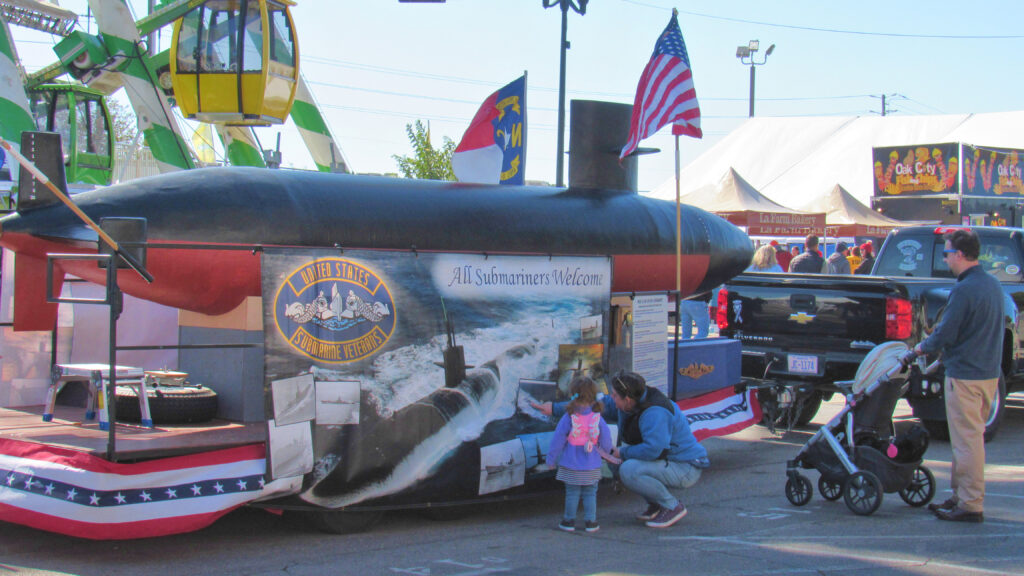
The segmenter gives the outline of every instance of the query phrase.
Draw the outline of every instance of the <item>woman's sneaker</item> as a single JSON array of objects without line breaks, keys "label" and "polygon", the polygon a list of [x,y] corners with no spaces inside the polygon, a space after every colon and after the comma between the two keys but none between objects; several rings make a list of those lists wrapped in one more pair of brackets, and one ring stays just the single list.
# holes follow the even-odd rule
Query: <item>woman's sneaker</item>
[{"label": "woman's sneaker", "polygon": [[600,528],[599,524],[595,521],[592,522],[588,520],[585,524],[585,531],[589,533],[598,531]]},{"label": "woman's sneaker", "polygon": [[642,512],[636,515],[637,519],[645,522],[654,518],[662,509],[658,504],[652,503]]},{"label": "woman's sneaker", "polygon": [[680,502],[675,508],[670,510],[666,509],[662,509],[655,517],[645,523],[647,527],[658,528],[665,528],[671,526],[684,517],[687,513],[686,507]]},{"label": "woman's sneaker", "polygon": [[564,519],[558,524],[558,529],[569,532],[575,532],[575,520],[570,520]]}]

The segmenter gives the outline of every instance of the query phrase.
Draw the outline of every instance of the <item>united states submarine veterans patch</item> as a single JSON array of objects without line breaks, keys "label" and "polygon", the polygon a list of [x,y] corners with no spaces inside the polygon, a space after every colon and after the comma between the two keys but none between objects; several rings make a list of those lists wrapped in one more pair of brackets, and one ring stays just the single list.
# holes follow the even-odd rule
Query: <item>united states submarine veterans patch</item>
[{"label": "united states submarine veterans patch", "polygon": [[393,298],[387,286],[378,275],[368,268],[352,261],[340,258],[324,258],[309,262],[295,269],[284,278],[274,300],[274,319],[278,330],[292,348],[304,355],[320,362],[337,364],[357,361],[371,356],[385,345],[393,333],[396,323]]}]

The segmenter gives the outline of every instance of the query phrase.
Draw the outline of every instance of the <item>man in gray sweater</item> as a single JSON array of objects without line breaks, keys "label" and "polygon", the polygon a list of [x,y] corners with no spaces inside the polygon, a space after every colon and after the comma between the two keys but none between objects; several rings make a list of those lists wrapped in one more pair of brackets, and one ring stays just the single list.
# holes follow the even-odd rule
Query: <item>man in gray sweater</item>
[{"label": "man in gray sweater", "polygon": [[845,242],[841,241],[837,243],[835,252],[827,259],[827,274],[852,274],[850,264],[846,254],[848,246]]},{"label": "man in gray sweater", "polygon": [[944,314],[932,334],[913,348],[904,358],[908,362],[914,355],[943,353],[942,360],[945,367],[945,401],[952,452],[951,485],[954,494],[942,504],[930,504],[929,508],[942,520],[969,522],[983,522],[985,445],[984,440],[985,423],[991,409],[998,385],[1004,329],[1003,291],[998,281],[979,266],[980,242],[976,233],[968,229],[958,229],[945,236],[944,259],[958,279],[950,293]]}]

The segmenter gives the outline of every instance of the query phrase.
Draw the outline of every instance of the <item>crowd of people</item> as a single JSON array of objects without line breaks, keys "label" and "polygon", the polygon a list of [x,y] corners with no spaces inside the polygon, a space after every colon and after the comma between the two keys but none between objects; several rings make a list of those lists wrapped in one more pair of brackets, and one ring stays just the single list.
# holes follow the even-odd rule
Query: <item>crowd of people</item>
[{"label": "crowd of people", "polygon": [[777,241],[773,240],[768,244],[760,246],[755,253],[747,272],[782,272],[805,273],[847,274],[870,275],[875,262],[873,244],[869,241],[857,246],[851,246],[843,241],[838,242],[834,253],[826,259],[821,251],[819,237],[812,234],[805,238],[803,250],[795,246],[789,251]]}]

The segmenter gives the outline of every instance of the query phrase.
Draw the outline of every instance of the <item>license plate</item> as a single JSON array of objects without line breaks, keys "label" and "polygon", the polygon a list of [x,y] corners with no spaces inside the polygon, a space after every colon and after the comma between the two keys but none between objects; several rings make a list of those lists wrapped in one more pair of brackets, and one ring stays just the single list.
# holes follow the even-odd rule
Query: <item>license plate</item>
[{"label": "license plate", "polygon": [[788,371],[792,373],[809,374],[818,374],[818,357],[811,355],[791,355],[788,356]]}]

